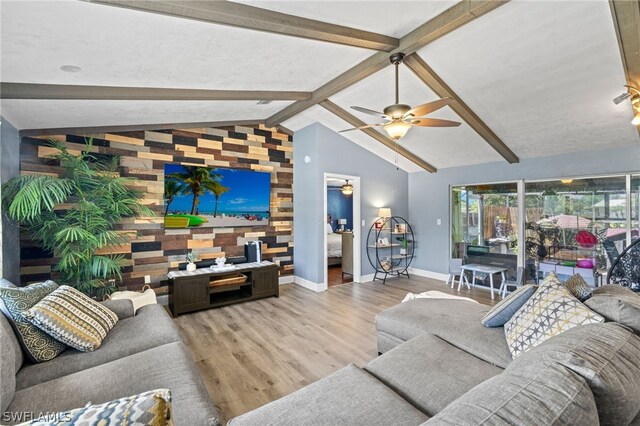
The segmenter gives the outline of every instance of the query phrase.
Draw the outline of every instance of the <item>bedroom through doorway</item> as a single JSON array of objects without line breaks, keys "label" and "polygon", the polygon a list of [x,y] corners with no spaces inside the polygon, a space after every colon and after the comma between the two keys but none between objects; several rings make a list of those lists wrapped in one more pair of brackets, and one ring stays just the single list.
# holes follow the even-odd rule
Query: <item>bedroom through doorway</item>
[{"label": "bedroom through doorway", "polygon": [[[355,176],[335,175],[325,174],[325,216],[326,220],[325,227],[325,281],[328,287],[353,282],[354,278],[355,262],[355,248],[360,246],[355,244],[356,234],[360,234],[358,228],[359,216],[359,198],[359,178]],[[356,204],[358,212],[358,223],[355,216]]]}]

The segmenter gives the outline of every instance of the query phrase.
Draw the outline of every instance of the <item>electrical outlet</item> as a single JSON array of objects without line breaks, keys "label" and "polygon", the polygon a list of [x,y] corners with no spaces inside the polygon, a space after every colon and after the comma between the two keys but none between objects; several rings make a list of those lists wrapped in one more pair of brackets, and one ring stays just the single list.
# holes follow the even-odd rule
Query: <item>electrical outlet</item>
[{"label": "electrical outlet", "polygon": [[442,225],[442,222],[440,218],[438,218],[437,221],[437,225]]},{"label": "electrical outlet", "polygon": [[146,275],[145,274],[144,279],[145,284],[150,284],[151,280],[151,279],[150,275]]}]

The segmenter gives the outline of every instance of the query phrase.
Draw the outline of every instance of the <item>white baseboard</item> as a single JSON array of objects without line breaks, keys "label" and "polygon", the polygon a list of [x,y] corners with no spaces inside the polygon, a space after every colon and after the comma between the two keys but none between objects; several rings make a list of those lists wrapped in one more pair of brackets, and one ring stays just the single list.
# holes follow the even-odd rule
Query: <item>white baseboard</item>
[{"label": "white baseboard", "polygon": [[326,291],[328,287],[326,283],[316,283],[297,276],[295,276],[293,282],[303,287],[313,291],[316,292],[321,292]]},{"label": "white baseboard", "polygon": [[361,275],[359,283],[365,283],[373,281],[374,277],[374,274],[368,274],[366,275]]},{"label": "white baseboard", "polygon": [[410,267],[408,271],[411,274],[423,277],[446,281],[448,277],[448,274],[445,274],[426,270]]},{"label": "white baseboard", "polygon": [[288,275],[286,276],[280,276],[279,279],[279,285],[294,283],[294,276],[292,275]]}]

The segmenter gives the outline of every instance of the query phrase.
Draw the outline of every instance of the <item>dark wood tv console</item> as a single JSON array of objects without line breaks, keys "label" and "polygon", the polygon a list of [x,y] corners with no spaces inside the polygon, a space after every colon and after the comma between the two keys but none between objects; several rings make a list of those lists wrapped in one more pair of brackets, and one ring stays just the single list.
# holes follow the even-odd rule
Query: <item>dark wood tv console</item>
[{"label": "dark wood tv console", "polygon": [[169,274],[169,306],[173,316],[204,309],[214,308],[236,303],[274,296],[279,297],[278,269],[276,265],[270,262],[263,262],[237,265],[234,271],[216,272],[208,268],[199,269],[194,272],[176,271]]}]

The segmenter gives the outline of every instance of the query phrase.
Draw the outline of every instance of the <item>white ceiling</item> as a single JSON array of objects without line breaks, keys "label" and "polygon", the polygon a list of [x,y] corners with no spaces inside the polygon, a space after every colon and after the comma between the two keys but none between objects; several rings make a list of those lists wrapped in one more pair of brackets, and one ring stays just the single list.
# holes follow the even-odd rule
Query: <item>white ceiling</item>
[{"label": "white ceiling", "polygon": [[294,0],[279,1],[263,0],[238,0],[234,2],[246,4],[283,13],[373,32],[399,38],[436,16],[455,4],[458,0],[431,0],[427,1],[405,0],[393,0],[392,4],[386,1],[356,0],[345,1],[335,0]]},{"label": "white ceiling", "polygon": [[481,18],[421,49],[418,53],[465,101],[520,158],[538,157],[638,143],[638,131],[629,124],[632,117],[630,102],[615,106],[611,100],[622,92],[626,83],[608,1],[512,1]]},{"label": "white ceiling", "polygon": [[[639,143],[636,129],[628,123],[633,116],[628,102],[616,106],[610,101],[622,92],[625,79],[607,0],[547,1],[514,0],[422,48],[418,53],[521,159]],[[1,0],[0,75],[3,82],[247,90],[313,90],[374,53],[370,50],[240,29],[77,1],[51,0],[41,2]],[[19,129],[264,119],[291,103],[281,101],[259,106],[253,102],[79,101],[3,100],[1,114]],[[249,0],[241,2],[277,11],[400,37],[450,7],[456,1],[396,1],[390,10],[388,2],[366,1],[271,1]],[[400,143],[438,168],[502,161],[501,157],[466,124],[456,128],[413,128]],[[352,104],[380,110],[393,101],[393,75],[391,66],[330,98],[347,110]],[[317,121],[336,131],[352,126],[317,105],[281,124],[295,131]],[[403,66],[400,84],[400,100],[413,106],[436,99],[436,95]],[[352,131],[341,135],[394,164],[396,154],[362,132]],[[431,116],[459,121],[459,117],[447,107]],[[422,169],[400,156],[398,166],[411,173]],[[82,67],[78,74],[60,71],[63,64]],[[352,110],[353,114],[370,123],[377,119]]]},{"label": "white ceiling", "polygon": [[[371,55],[369,50],[211,24],[161,15],[78,1],[2,1],[1,25],[2,81],[9,82],[215,89],[240,90],[312,90]],[[83,68],[80,73],[65,73],[59,67],[68,64]]]}]

